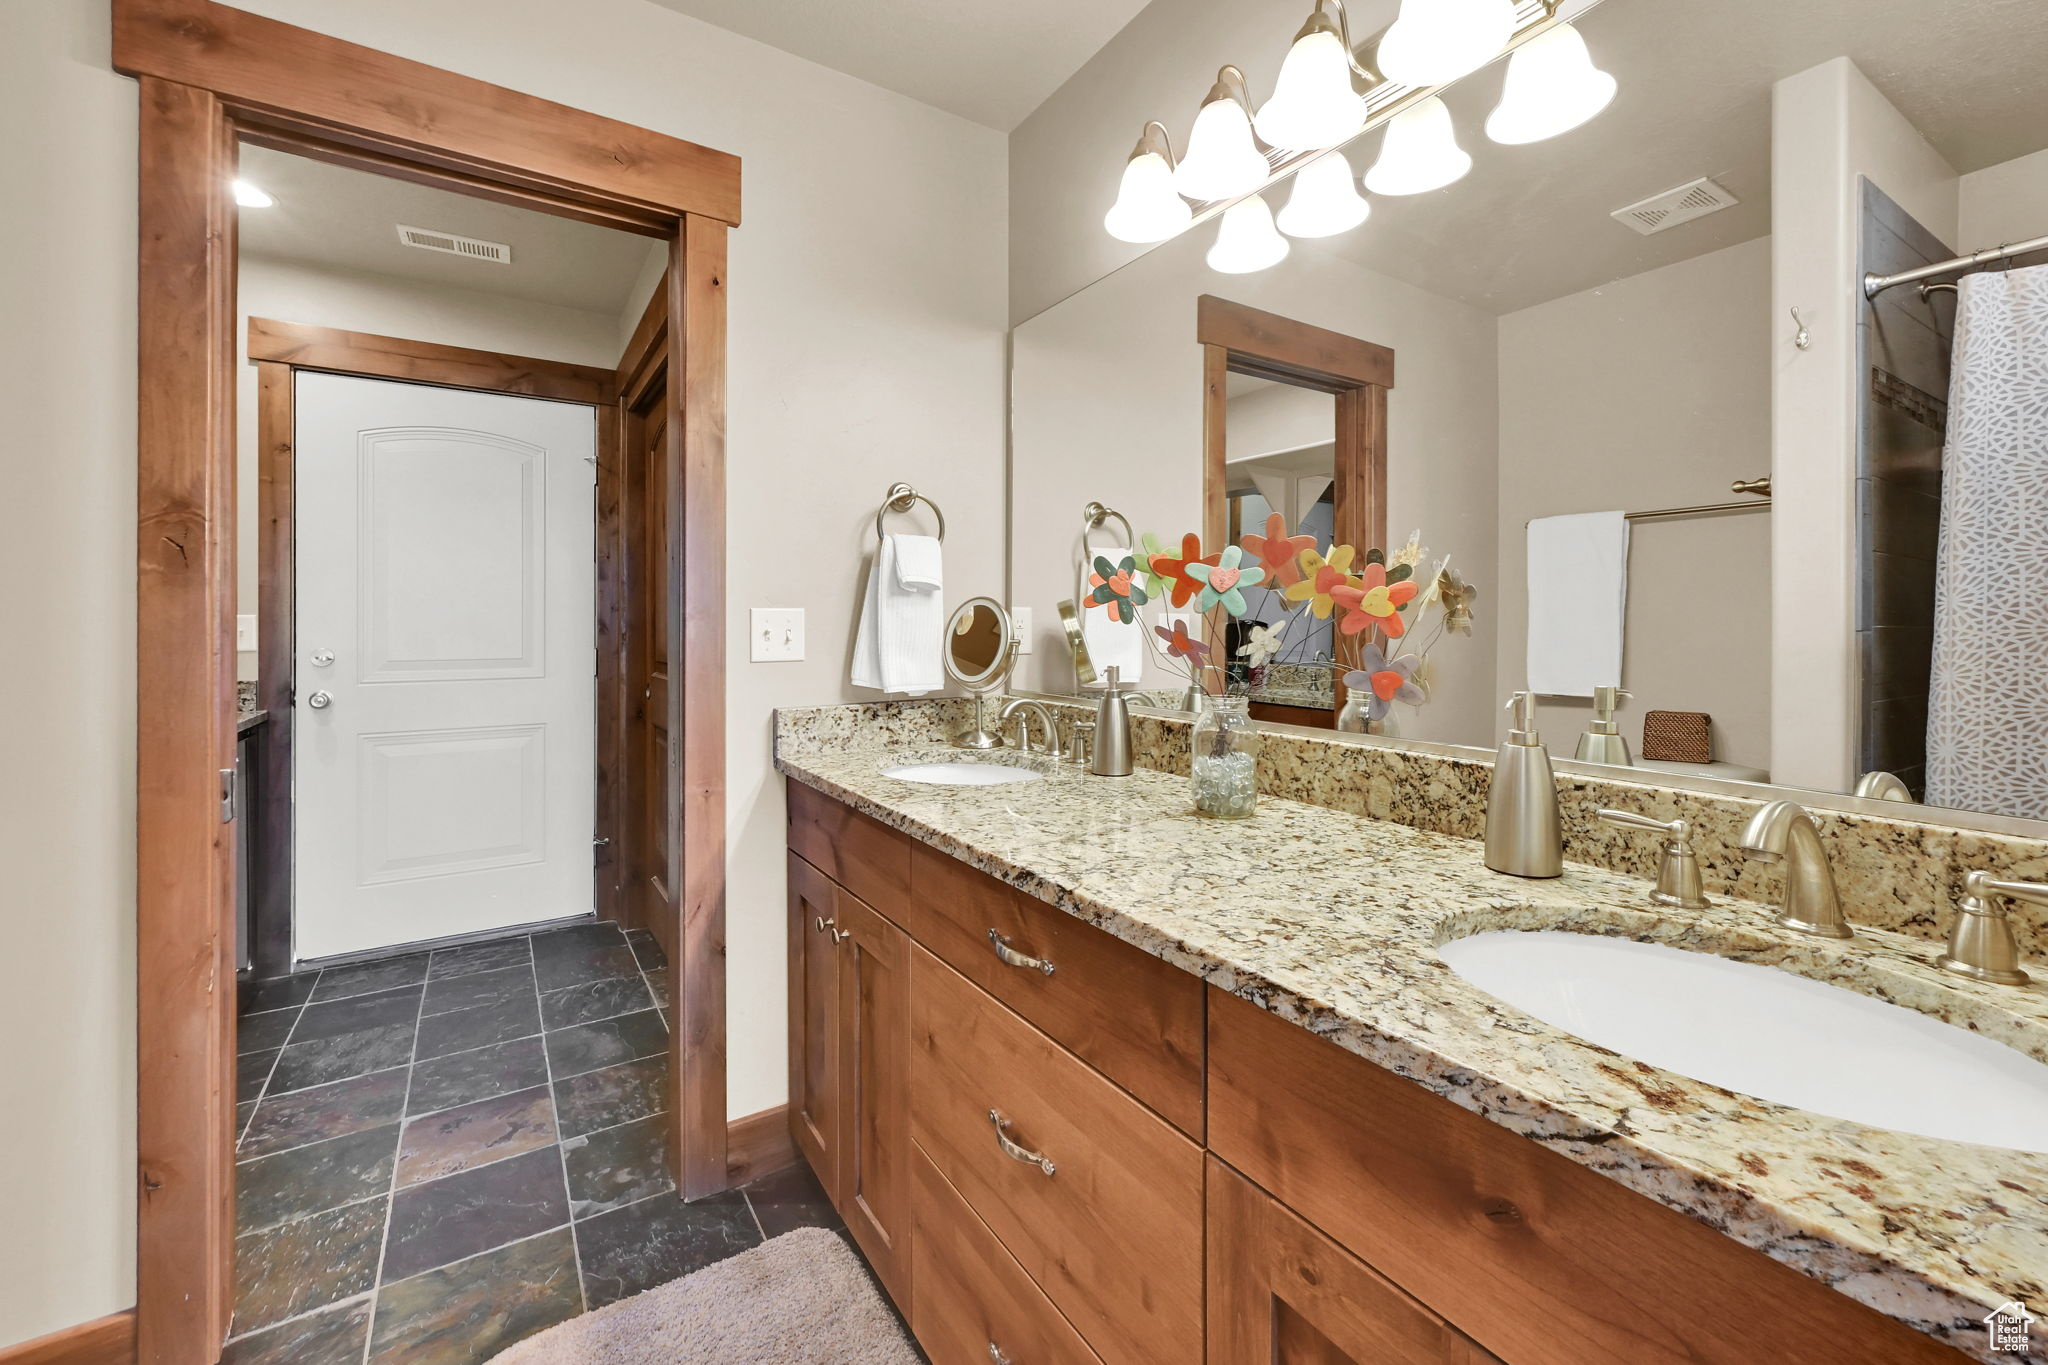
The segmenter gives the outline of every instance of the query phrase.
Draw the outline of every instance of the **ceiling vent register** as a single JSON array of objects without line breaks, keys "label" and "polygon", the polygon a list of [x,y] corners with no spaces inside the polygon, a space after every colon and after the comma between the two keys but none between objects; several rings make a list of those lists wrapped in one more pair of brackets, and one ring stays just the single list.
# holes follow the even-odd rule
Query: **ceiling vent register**
[{"label": "ceiling vent register", "polygon": [[1610,216],[1642,235],[1651,235],[1735,205],[1739,202],[1733,194],[1711,179],[1703,177],[1615,211]]},{"label": "ceiling vent register", "polygon": [[477,260],[511,264],[511,247],[506,244],[402,224],[398,224],[397,229],[399,240],[406,246]]}]

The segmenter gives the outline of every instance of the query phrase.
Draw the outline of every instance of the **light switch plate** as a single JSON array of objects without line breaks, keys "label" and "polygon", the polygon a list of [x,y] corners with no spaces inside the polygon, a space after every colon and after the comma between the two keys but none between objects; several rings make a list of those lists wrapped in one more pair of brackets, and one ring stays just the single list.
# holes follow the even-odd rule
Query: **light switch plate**
[{"label": "light switch plate", "polygon": [[236,617],[237,628],[236,647],[238,652],[254,651],[258,648],[257,637],[257,617],[253,614],[243,614]]},{"label": "light switch plate", "polygon": [[800,608],[752,608],[750,614],[751,661],[758,662],[801,661],[805,656],[804,611]]},{"label": "light switch plate", "polygon": [[1014,635],[1017,641],[1017,654],[1028,654],[1032,652],[1033,629],[1032,607],[1027,606],[1013,606],[1009,610]]}]

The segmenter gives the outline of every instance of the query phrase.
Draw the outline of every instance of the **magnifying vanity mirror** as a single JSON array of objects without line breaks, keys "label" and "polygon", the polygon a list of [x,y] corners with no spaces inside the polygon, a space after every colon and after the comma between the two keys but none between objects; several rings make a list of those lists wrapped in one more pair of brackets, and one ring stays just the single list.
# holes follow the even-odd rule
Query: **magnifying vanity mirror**
[{"label": "magnifying vanity mirror", "polygon": [[987,726],[985,708],[987,696],[1002,691],[1013,666],[1018,646],[1009,615],[997,600],[983,596],[967,600],[954,610],[947,623],[944,665],[947,675],[974,696],[974,728],[955,742],[960,747],[981,750],[1000,748],[1004,741]]},{"label": "magnifying vanity mirror", "polygon": [[[1013,264],[1009,601],[1044,625],[1016,680],[1042,694],[1082,692],[1059,606],[1075,584],[1074,506],[1098,498],[1177,564],[1187,535],[1260,576],[1228,620],[1152,578],[1134,629],[1207,642],[1206,689],[1244,694],[1264,720],[1373,731],[1391,742],[1484,758],[1502,737],[1502,698],[1529,689],[1553,752],[1623,755],[1658,784],[1899,812],[1901,797],[1989,827],[2048,833],[2048,731],[2038,723],[2048,641],[2016,605],[2041,600],[2042,486],[1961,403],[1997,393],[2029,359],[1984,343],[2045,308],[2048,226],[2048,88],[2032,70],[2048,44],[2048,7],[1848,6],[1833,0],[1736,0],[1712,5],[1570,0],[1561,9],[1616,92],[1569,127],[1531,134],[1506,116],[1507,60],[1441,88],[1428,148],[1375,125],[1316,154],[1272,151],[1264,198],[1191,202],[1136,246],[1128,213],[1103,221],[1142,119],[1163,119],[1180,161],[1203,71],[1164,72],[1140,33],[1116,40],[1012,137],[1012,161],[1073,189],[1015,206]],[[1280,54],[1269,11],[1174,2],[1182,46],[1229,54],[1255,92],[1275,89]],[[1163,648],[1148,649],[1138,689],[1185,686]],[[1375,32],[1395,6],[1353,5],[1353,34]],[[1304,202],[1336,188],[1351,211],[1318,220]]]}]

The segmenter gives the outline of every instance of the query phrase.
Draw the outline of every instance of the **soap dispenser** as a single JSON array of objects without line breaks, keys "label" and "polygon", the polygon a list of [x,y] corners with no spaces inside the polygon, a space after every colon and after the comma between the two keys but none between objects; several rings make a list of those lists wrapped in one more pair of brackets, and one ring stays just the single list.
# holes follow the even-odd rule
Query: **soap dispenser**
[{"label": "soap dispenser", "polygon": [[1130,717],[1118,666],[1109,666],[1105,672],[1106,685],[1099,701],[1093,736],[1093,749],[1088,769],[1091,774],[1103,776],[1130,776],[1133,770]]},{"label": "soap dispenser", "polygon": [[1575,755],[1575,760],[1618,766],[1633,766],[1631,751],[1614,718],[1619,700],[1632,694],[1613,685],[1594,688],[1593,700],[1594,717],[1579,739]]},{"label": "soap dispenser", "polygon": [[1515,714],[1513,726],[1497,754],[1490,785],[1485,833],[1485,863],[1492,871],[1532,878],[1558,877],[1562,872],[1562,837],[1559,805],[1550,757],[1535,728],[1535,696],[1527,691],[1514,693],[1506,707]]}]

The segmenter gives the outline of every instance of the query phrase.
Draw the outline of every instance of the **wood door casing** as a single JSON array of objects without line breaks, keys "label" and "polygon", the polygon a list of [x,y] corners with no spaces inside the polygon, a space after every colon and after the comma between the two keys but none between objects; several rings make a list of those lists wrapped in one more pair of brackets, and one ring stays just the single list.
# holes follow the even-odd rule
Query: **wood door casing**
[{"label": "wood door casing", "polygon": [[1358,1259],[1213,1156],[1207,1160],[1207,1365],[1499,1365],[1498,1361]]},{"label": "wood door casing", "polygon": [[789,969],[788,1006],[788,1120],[796,1148],[808,1162],[835,1206],[841,1204],[839,1158],[841,1130],[839,1089],[841,1076],[837,1045],[840,1023],[838,954],[835,940],[837,887],[794,853],[787,856]]},{"label": "wood door casing", "polygon": [[623,855],[628,885],[624,900],[627,922],[651,930],[673,961],[676,956],[674,896],[669,885],[671,858],[667,781],[672,678],[668,600],[672,570],[666,550],[674,479],[666,457],[667,425],[663,415],[664,390],[658,386],[626,418],[622,452],[625,463],[621,497],[625,545],[623,572],[627,700],[625,806],[619,823],[627,843]]},{"label": "wood door casing", "polygon": [[909,1119],[910,1091],[908,1079],[910,940],[901,930],[849,893],[841,889],[835,897],[838,936],[833,949],[837,957],[839,1083],[839,1203],[848,1227],[888,1292],[900,1303],[911,1304]]}]

